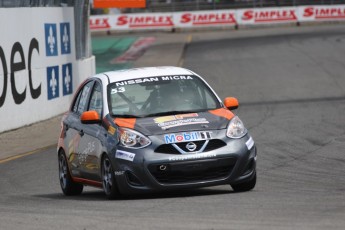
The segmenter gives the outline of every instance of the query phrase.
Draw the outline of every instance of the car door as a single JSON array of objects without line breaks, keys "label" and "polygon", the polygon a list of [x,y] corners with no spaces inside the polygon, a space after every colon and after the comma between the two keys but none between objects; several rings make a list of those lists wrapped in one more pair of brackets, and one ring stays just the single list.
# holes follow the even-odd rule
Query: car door
[{"label": "car door", "polygon": [[83,158],[78,150],[80,141],[82,136],[82,125],[80,121],[80,116],[86,109],[88,99],[90,96],[90,92],[94,83],[93,81],[89,81],[79,88],[71,108],[66,118],[63,122],[65,133],[64,143],[66,147],[66,155],[69,162],[70,170],[73,177],[82,177],[82,173],[81,166],[84,162],[83,163]]},{"label": "car door", "polygon": [[[81,138],[79,142],[78,151],[79,155],[82,160],[81,169],[82,176],[87,179],[96,181],[100,181],[100,159],[103,149],[103,145],[105,141],[106,137],[106,131],[100,122],[97,124],[82,124],[82,129],[80,130]],[[87,102],[86,111],[96,111],[102,120],[103,115],[102,113],[103,109],[103,105],[102,88],[101,82],[96,80],[94,84]]]}]

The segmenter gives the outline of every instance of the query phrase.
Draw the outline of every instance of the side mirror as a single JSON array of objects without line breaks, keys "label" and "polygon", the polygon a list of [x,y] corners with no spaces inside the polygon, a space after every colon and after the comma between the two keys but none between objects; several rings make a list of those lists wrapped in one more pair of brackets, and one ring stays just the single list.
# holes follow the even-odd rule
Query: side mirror
[{"label": "side mirror", "polygon": [[224,103],[225,107],[226,107],[230,110],[233,110],[238,108],[239,104],[238,100],[236,99],[238,98],[231,97],[227,97],[224,99]]},{"label": "side mirror", "polygon": [[86,111],[82,113],[80,119],[83,124],[96,124],[101,122],[99,115],[95,110],[91,110],[93,111]]}]

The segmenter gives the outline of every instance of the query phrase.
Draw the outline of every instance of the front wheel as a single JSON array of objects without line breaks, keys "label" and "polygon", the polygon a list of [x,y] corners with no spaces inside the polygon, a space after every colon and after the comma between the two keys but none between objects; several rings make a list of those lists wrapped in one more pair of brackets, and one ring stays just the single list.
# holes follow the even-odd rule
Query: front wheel
[{"label": "front wheel", "polygon": [[77,195],[81,194],[83,190],[83,185],[81,184],[76,183],[73,181],[68,168],[68,165],[66,157],[63,151],[62,150],[59,154],[58,159],[59,157],[59,179],[61,188],[64,194],[68,196]]},{"label": "front wheel", "polygon": [[115,175],[114,172],[113,168],[109,159],[107,156],[104,156],[102,160],[102,164],[101,171],[102,181],[103,189],[108,199],[113,199],[118,198],[120,194],[117,188],[117,187],[114,175]]},{"label": "front wheel", "polygon": [[243,183],[237,184],[235,184],[231,185],[231,186],[235,192],[242,192],[251,190],[255,187],[256,183],[256,173],[255,171],[254,177],[250,180]]}]

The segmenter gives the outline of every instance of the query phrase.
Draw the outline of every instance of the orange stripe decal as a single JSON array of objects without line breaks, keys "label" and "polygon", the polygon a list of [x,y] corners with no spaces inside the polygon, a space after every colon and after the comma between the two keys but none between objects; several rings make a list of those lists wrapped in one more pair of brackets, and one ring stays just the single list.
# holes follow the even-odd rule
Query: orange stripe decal
[{"label": "orange stripe decal", "polygon": [[230,110],[223,108],[219,108],[221,109],[210,110],[209,112],[214,115],[221,117],[223,117],[229,120],[233,118],[234,116],[234,115]]},{"label": "orange stripe decal", "polygon": [[74,177],[72,177],[72,180],[75,182],[79,183],[86,184],[97,187],[102,187],[102,182],[90,180],[82,178]]},{"label": "orange stripe decal", "polygon": [[136,122],[136,118],[115,118],[114,122],[118,125],[118,126],[127,128],[134,129],[135,124]]}]

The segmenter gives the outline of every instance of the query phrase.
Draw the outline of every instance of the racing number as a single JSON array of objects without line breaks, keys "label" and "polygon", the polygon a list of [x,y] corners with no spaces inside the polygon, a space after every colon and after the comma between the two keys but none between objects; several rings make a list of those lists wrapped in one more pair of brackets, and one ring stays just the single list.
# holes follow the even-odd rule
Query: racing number
[{"label": "racing number", "polygon": [[111,94],[113,94],[125,92],[125,88],[123,87],[118,87],[120,88],[115,88],[111,90]]}]

